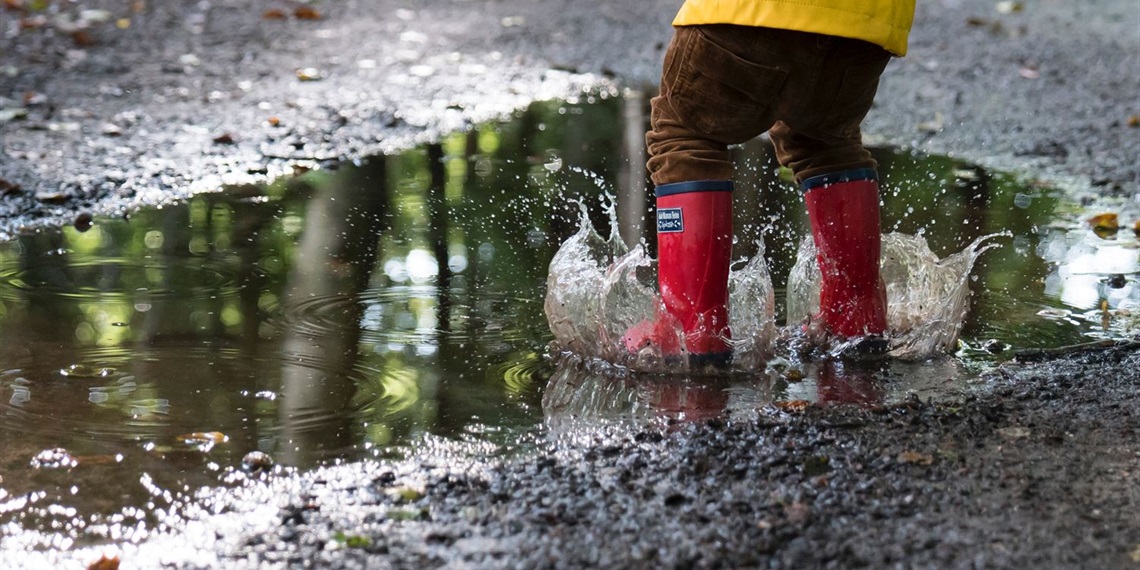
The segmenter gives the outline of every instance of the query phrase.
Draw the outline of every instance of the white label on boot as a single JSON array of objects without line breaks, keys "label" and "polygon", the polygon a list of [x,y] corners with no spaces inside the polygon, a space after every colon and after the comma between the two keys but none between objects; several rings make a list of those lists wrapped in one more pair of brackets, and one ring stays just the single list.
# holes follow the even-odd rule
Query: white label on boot
[{"label": "white label on boot", "polygon": [[666,208],[657,210],[657,231],[660,233],[675,233],[684,231],[683,217],[681,208]]}]

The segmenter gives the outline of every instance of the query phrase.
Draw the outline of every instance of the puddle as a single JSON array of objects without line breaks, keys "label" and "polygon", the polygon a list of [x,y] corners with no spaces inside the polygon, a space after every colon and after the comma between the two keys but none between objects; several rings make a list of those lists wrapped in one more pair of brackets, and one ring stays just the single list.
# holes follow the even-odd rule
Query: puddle
[{"label": "puddle", "polygon": [[[1061,203],[1052,191],[942,157],[922,157],[879,148],[885,230],[923,236],[938,256],[959,251],[983,235],[1010,232],[974,266],[969,283],[971,298],[958,357],[861,367],[789,361],[759,373],[711,379],[637,377],[569,358],[549,358],[551,335],[543,310],[547,268],[558,247],[578,229],[580,201],[596,227],[609,228],[603,195],[617,196],[617,229],[630,243],[646,235],[647,186],[641,171],[643,106],[637,101],[608,99],[577,104],[538,103],[512,121],[451,136],[440,144],[305,175],[266,187],[239,187],[117,220],[99,219],[91,229],[40,233],[0,246],[0,526],[46,533],[21,547],[62,547],[105,540],[137,540],[161,525],[165,510],[239,471],[248,452],[268,453],[279,469],[398,453],[413,446],[456,447],[477,454],[525,452],[534,437],[586,419],[685,417],[750,414],[776,400],[871,402],[948,396],[969,388],[981,369],[1017,350],[1133,336],[1137,301],[1137,242],[1130,229],[1103,239],[1073,216],[1057,219]],[[774,288],[776,317],[782,320],[786,280],[808,225],[797,189],[781,176],[763,142],[739,147],[735,258],[754,256],[762,239]]]}]

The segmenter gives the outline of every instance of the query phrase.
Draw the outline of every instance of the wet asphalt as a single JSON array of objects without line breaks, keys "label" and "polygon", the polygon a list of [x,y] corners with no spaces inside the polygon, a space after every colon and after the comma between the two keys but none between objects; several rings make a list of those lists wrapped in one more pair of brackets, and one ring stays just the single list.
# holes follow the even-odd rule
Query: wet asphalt
[{"label": "wet asphalt", "polygon": [[[334,466],[308,473],[270,476],[206,498],[141,545],[121,544],[122,567],[235,568],[603,567],[1134,568],[1140,565],[1140,380],[1133,346],[1007,364],[991,377],[993,390],[960,403],[910,403],[883,409],[810,408],[801,413],[767,408],[750,420],[715,420],[644,428],[609,427],[544,441],[542,459],[482,458],[445,454]],[[265,6],[227,0],[199,3],[149,3],[137,14],[119,2],[99,0],[84,7],[105,7],[113,17],[76,35],[46,26],[18,31],[18,13],[0,9],[0,119],[0,152],[0,234],[71,223],[84,212],[115,215],[227,184],[263,180],[305,166],[403,148],[478,121],[501,116],[535,99],[570,96],[589,90],[653,89],[676,2],[427,1],[415,3],[349,1],[319,6],[323,20],[265,18]],[[1140,13],[1130,1],[1015,3],[948,1],[921,3],[908,57],[891,64],[864,130],[869,141],[964,158],[1061,188],[1086,205],[1134,213],[1140,193],[1140,105]],[[97,551],[2,552],[6,568],[89,563]]]}]

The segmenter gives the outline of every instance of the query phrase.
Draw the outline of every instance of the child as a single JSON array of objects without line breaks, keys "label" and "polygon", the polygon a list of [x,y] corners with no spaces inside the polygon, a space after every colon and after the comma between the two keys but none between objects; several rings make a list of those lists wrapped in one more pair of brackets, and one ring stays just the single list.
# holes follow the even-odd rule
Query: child
[{"label": "child", "polygon": [[670,350],[661,321],[680,321],[691,363],[725,364],[731,357],[727,319],[727,285],[732,239],[732,165],[727,145],[744,142],[768,131],[780,164],[791,168],[804,193],[822,276],[819,319],[827,331],[842,338],[882,334],[885,330],[886,296],[879,275],[880,233],[877,165],[861,142],[860,124],[871,106],[881,74],[892,55],[904,56],[914,11],[914,0],[686,0],[673,22],[676,32],[665,54],[660,94],[652,100],[648,166],[657,197],[659,288],[669,316],[656,323],[632,328],[623,340],[633,352],[651,342]]}]

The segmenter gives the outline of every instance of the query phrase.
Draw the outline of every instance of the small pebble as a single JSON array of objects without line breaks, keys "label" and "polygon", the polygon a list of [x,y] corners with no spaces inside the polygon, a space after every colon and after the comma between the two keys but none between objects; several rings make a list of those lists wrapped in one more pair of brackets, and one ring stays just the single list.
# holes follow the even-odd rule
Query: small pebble
[{"label": "small pebble", "polygon": [[266,472],[273,467],[273,460],[269,454],[259,451],[251,451],[244,456],[242,460],[242,466],[244,470],[255,473]]}]

